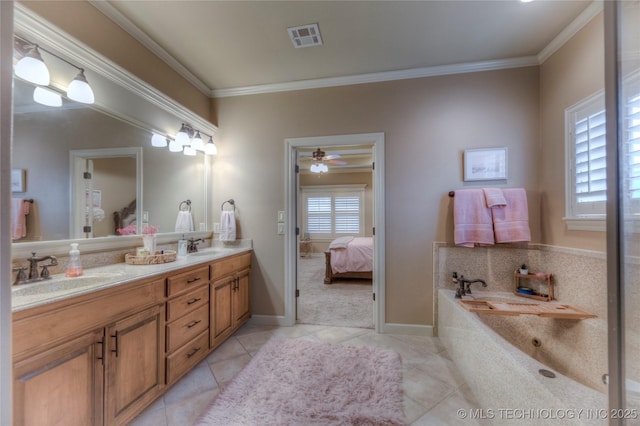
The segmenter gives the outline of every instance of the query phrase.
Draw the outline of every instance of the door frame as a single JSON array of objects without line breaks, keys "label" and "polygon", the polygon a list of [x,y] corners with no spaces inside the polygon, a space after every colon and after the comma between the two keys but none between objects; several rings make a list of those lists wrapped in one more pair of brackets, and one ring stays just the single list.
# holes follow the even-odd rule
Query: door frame
[{"label": "door frame", "polygon": [[328,148],[335,146],[373,144],[374,167],[372,171],[372,177],[374,196],[373,226],[376,232],[373,236],[374,246],[373,292],[375,296],[374,307],[374,326],[376,332],[381,332],[385,323],[385,216],[384,157],[384,133],[367,133],[361,134],[292,138],[285,139],[285,206],[287,214],[285,214],[285,287],[284,291],[285,305],[285,316],[284,321],[286,325],[295,325],[297,265],[299,235],[295,232],[300,213],[297,208],[296,202],[298,189],[296,171],[298,156],[298,148],[307,148],[320,146]]}]

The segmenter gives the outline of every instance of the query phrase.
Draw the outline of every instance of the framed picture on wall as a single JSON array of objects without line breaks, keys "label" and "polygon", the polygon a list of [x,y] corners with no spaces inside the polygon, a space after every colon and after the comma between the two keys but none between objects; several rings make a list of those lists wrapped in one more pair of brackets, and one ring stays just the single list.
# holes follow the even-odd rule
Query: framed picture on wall
[{"label": "framed picture on wall", "polygon": [[87,206],[91,205],[92,207],[101,208],[101,190],[92,190],[90,198],[89,191],[90,190],[85,190],[85,206]]},{"label": "framed picture on wall", "polygon": [[26,169],[11,169],[11,188],[12,192],[26,192]]},{"label": "framed picture on wall", "polygon": [[498,148],[468,149],[464,151],[464,181],[507,180],[507,147],[501,147]]}]

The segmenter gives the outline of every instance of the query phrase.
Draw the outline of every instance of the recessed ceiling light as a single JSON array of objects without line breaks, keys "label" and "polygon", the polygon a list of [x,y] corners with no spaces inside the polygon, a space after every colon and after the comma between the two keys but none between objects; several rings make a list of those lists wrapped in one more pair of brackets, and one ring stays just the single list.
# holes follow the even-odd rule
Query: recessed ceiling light
[{"label": "recessed ceiling light", "polygon": [[288,32],[291,39],[294,45],[294,47],[299,48],[317,46],[323,44],[319,29],[318,24],[310,24],[306,25],[288,28]]}]

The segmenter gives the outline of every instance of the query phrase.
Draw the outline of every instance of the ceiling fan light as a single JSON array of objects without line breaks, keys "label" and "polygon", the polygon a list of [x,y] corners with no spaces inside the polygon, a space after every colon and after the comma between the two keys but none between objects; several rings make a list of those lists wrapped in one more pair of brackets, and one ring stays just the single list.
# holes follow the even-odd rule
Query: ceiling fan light
[{"label": "ceiling fan light", "polygon": [[181,144],[176,140],[171,140],[169,144],[169,151],[172,152],[181,152],[183,149],[183,145]]},{"label": "ceiling fan light", "polygon": [[325,164],[323,163],[319,165],[320,171],[321,173],[325,173],[328,172],[328,166]]},{"label": "ceiling fan light", "polygon": [[205,155],[216,155],[217,153],[217,148],[213,141],[211,137],[210,138],[204,149]]},{"label": "ceiling fan light", "polygon": [[320,164],[314,163],[310,166],[310,172],[315,173],[320,173],[321,171],[319,165]]},{"label": "ceiling fan light", "polygon": [[176,137],[176,140],[179,144],[184,145],[189,145],[190,143],[189,135],[186,129],[184,124],[183,123]]},{"label": "ceiling fan light", "polygon": [[88,104],[93,104],[95,101],[94,93],[91,87],[88,83],[86,78],[84,74],[84,70],[81,69],[77,76],[73,80],[69,85],[67,89],[67,96],[71,99],[78,102]]},{"label": "ceiling fan light", "polygon": [[194,137],[191,142],[191,147],[195,150],[197,150],[204,151],[205,147],[204,142],[201,137],[199,131],[196,131],[196,135]]},{"label": "ceiling fan light", "polygon": [[195,156],[197,152],[195,149],[189,146],[185,146],[183,151],[184,155],[191,156]]},{"label": "ceiling fan light", "polygon": [[163,136],[156,133],[153,133],[151,142],[152,146],[157,147],[166,147],[167,145],[167,138]]},{"label": "ceiling fan light", "polygon": [[62,107],[62,100],[61,95],[51,90],[41,87],[36,87],[33,94],[33,100],[38,103],[46,106],[55,107]]},{"label": "ceiling fan light", "polygon": [[38,50],[38,47],[34,45],[25,56],[18,61],[15,66],[14,71],[17,76],[34,84],[46,86],[50,84],[50,74],[48,69]]}]

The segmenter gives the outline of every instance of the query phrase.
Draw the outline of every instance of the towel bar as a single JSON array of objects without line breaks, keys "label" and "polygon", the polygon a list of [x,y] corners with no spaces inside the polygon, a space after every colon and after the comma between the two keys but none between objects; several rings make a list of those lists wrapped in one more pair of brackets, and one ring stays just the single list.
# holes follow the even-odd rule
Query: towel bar
[{"label": "towel bar", "polygon": [[221,206],[221,210],[224,210],[224,205],[227,203],[232,204],[230,205],[234,208],[232,209],[235,210],[235,201],[233,199],[229,199],[229,200],[223,202]]},{"label": "towel bar", "polygon": [[186,204],[187,208],[186,209],[187,211],[191,211],[191,200],[187,199],[188,200],[182,201],[179,205],[179,211],[183,210],[183,204]]}]

